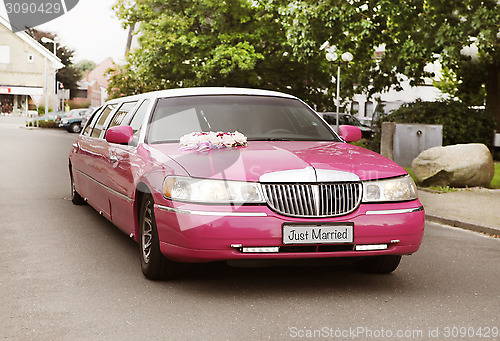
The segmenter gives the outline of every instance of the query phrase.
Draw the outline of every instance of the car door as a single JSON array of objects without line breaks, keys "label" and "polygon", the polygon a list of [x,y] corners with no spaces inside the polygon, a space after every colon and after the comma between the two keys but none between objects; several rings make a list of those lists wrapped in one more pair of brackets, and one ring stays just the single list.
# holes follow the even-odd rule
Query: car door
[{"label": "car door", "polygon": [[[135,231],[134,220],[133,200],[134,200],[137,181],[143,167],[143,160],[136,154],[137,144],[133,142],[127,145],[109,144],[109,153],[110,157],[107,170],[109,177],[107,185],[110,187],[109,196],[109,201],[111,208],[111,221],[129,235]],[[145,101],[126,102],[117,110],[108,128],[119,125],[131,125],[136,136],[140,133],[143,120],[149,108],[150,99]]]},{"label": "car door", "polygon": [[117,107],[117,104],[108,104],[94,115],[90,123],[86,127],[84,132],[79,138],[74,149],[72,160],[73,174],[78,192],[98,211],[109,219],[111,219],[110,205],[109,203],[107,185],[107,163],[109,163],[109,146],[104,137],[105,127],[111,115]]}]

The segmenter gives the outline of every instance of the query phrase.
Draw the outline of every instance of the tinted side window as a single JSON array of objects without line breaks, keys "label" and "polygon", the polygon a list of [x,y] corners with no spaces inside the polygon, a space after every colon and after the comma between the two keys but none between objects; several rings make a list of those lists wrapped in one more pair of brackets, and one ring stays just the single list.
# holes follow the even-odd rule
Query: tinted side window
[{"label": "tinted side window", "polygon": [[96,109],[94,113],[89,119],[84,130],[84,131],[83,135],[88,136],[89,136],[91,131],[100,115],[102,107]]},{"label": "tinted side window", "polygon": [[112,105],[107,105],[102,112],[97,121],[93,130],[92,129],[91,137],[95,137],[98,138],[104,128],[104,125],[110,113],[116,108],[117,104],[110,104]]},{"label": "tinted side window", "polygon": [[144,100],[136,112],[130,123],[130,125],[133,129],[134,135],[138,135],[142,127],[143,122],[150,102],[150,100]]},{"label": "tinted side window", "polygon": [[137,104],[137,100],[132,102],[126,102],[122,104],[115,114],[109,126],[109,128],[114,126],[118,126],[122,124],[124,119],[132,108]]}]

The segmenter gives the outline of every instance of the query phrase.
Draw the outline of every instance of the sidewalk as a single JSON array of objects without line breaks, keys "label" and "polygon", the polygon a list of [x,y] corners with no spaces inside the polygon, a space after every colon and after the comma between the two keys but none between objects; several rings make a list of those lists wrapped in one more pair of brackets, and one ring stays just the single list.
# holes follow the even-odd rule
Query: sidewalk
[{"label": "sidewalk", "polygon": [[447,193],[436,192],[423,189],[419,189],[419,198],[424,206],[427,220],[485,233],[492,234],[500,236],[500,190],[492,190],[481,188],[473,188]]}]

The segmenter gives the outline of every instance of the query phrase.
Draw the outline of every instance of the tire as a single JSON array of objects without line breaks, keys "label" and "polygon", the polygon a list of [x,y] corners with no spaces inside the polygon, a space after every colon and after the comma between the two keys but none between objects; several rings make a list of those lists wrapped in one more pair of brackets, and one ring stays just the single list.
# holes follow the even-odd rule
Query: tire
[{"label": "tire", "polygon": [[355,264],[358,269],[359,270],[366,273],[379,274],[387,274],[395,271],[398,266],[400,262],[402,257],[399,255],[384,255],[382,256],[374,256],[365,258],[359,261]]},{"label": "tire", "polygon": [[71,176],[70,174],[71,190],[71,200],[74,205],[81,205],[85,204],[85,200],[79,194],[76,190],[72,174]]},{"label": "tire", "polygon": [[145,277],[151,280],[168,279],[173,279],[179,275],[180,264],[166,258],[160,251],[158,232],[154,212],[154,202],[151,195],[144,195],[140,209],[140,221],[139,219],[140,238],[139,242],[140,248],[141,269]]},{"label": "tire", "polygon": [[79,133],[81,131],[81,127],[80,123],[73,123],[68,127],[68,131],[71,133]]}]

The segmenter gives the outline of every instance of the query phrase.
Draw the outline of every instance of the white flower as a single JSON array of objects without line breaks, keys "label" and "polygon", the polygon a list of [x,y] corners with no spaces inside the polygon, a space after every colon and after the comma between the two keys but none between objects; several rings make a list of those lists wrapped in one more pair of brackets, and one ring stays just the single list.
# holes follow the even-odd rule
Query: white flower
[{"label": "white flower", "polygon": [[217,149],[227,147],[227,148],[239,146],[243,146],[247,145],[247,138],[242,134],[236,131],[234,133],[220,132],[195,132],[185,135],[180,138],[181,150],[188,150],[190,149],[195,150],[202,151],[210,149]]},{"label": "white flower", "polygon": [[247,137],[245,136],[241,133],[237,131],[235,131],[233,135],[234,137],[235,142],[241,145],[246,145],[247,143]]},{"label": "white flower", "polygon": [[232,147],[234,145],[235,141],[232,135],[228,134],[224,134],[222,137],[221,141],[224,146],[228,147]]},{"label": "white flower", "polygon": [[222,146],[222,141],[220,137],[218,136],[219,134],[219,132],[215,133],[216,132],[209,132],[208,137],[208,142],[215,146]]}]

